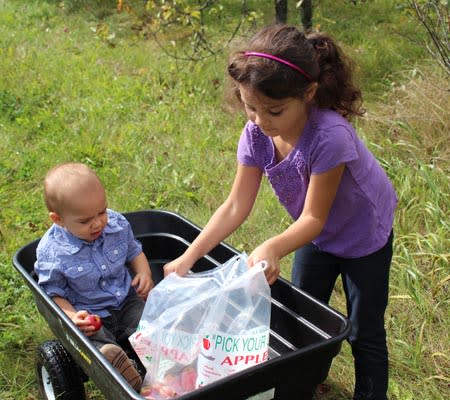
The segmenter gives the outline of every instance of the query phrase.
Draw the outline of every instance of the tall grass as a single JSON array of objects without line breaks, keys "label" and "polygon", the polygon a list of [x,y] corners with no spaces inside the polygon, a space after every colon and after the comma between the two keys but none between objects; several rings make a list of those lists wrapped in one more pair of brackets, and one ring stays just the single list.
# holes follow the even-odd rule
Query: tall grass
[{"label": "tall grass", "polygon": [[450,271],[449,264],[450,235],[449,222],[450,188],[449,133],[450,115],[445,110],[450,109],[449,82],[445,80],[444,73],[433,65],[423,64],[422,66],[400,74],[398,80],[386,97],[386,103],[374,105],[374,115],[369,115],[363,129],[372,134],[370,139],[375,151],[379,140],[385,144],[379,154],[393,181],[400,200],[396,218],[395,254],[392,267],[390,306],[388,312],[388,329],[390,340],[392,375],[391,392],[401,398],[417,398],[417,385],[423,388],[422,398],[445,399],[450,392],[449,316],[450,296]]},{"label": "tall grass", "polygon": [[[224,102],[227,83],[224,75],[226,54],[197,63],[180,62],[167,57],[153,41],[147,39],[137,30],[139,14],[116,13],[114,1],[0,1],[0,308],[0,399],[33,399],[38,397],[34,374],[34,348],[52,334],[36,309],[31,294],[11,265],[11,257],[18,248],[43,234],[49,225],[42,198],[41,182],[46,170],[58,162],[73,160],[88,163],[98,172],[107,189],[109,206],[121,211],[158,208],[176,211],[202,226],[227,194],[234,173],[236,144],[245,119],[242,114],[231,112]],[[449,168],[450,84],[435,64],[427,59],[421,40],[425,39],[419,25],[394,1],[376,0],[370,2],[322,1],[315,4],[314,25],[335,35],[358,63],[357,75],[366,99],[367,116],[356,123],[360,134],[386,169],[395,186],[400,201],[395,222],[395,246],[387,321],[391,365],[390,398],[395,399],[446,399],[450,393],[450,301]],[[275,199],[268,185],[264,184],[253,213],[245,224],[228,241],[240,250],[248,251],[270,235],[286,227],[291,222]],[[342,353],[336,357],[329,379],[332,389],[329,399],[351,399],[354,367],[348,345],[344,344]],[[244,37],[274,18],[273,2],[248,1],[249,7],[258,11],[260,16],[255,26],[244,26],[240,33]],[[342,287],[337,285],[332,303],[335,308],[345,311]],[[291,260],[289,256],[283,263],[283,276],[289,278]],[[90,399],[102,399],[101,394],[89,383]],[[299,23],[291,0],[290,23]],[[133,4],[137,10],[142,3],[136,0]]]}]

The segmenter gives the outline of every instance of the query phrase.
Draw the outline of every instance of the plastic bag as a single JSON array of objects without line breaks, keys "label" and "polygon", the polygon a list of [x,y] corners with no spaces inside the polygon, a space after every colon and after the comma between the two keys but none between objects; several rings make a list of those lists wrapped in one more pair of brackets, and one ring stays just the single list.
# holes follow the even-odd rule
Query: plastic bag
[{"label": "plastic bag", "polygon": [[147,370],[141,394],[149,399],[163,399],[176,397],[236,372],[268,360],[271,300],[270,288],[264,275],[263,263],[247,268],[247,258],[244,254],[234,257],[224,264],[212,270],[181,277],[174,273],[162,280],[151,292],[148,298],[137,331],[128,339]]}]

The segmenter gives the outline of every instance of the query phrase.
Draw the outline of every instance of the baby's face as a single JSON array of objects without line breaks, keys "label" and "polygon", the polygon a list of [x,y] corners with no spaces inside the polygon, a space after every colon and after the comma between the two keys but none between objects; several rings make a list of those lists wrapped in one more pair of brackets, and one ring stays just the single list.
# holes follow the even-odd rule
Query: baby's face
[{"label": "baby's face", "polygon": [[106,196],[102,187],[96,190],[90,191],[89,194],[83,193],[76,195],[71,199],[70,204],[60,217],[61,225],[71,233],[78,238],[89,242],[93,241],[99,237],[108,222]]}]

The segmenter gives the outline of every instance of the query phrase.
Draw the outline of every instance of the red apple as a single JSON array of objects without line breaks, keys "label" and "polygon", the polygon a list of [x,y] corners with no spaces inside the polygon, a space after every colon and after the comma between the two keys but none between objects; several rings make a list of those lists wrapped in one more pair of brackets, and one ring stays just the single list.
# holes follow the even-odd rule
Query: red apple
[{"label": "red apple", "polygon": [[197,373],[195,369],[191,366],[187,366],[182,370],[180,379],[182,388],[185,392],[189,392],[195,389],[197,377]]},{"label": "red apple", "polygon": [[91,326],[93,326],[95,331],[98,331],[102,326],[102,322],[101,318],[98,315],[90,314],[86,317],[86,321],[88,321],[89,322]]},{"label": "red apple", "polygon": [[162,384],[167,388],[175,393],[181,393],[180,376],[178,375],[174,375],[169,373],[165,375]]},{"label": "red apple", "polygon": [[140,393],[140,395],[148,399],[154,399],[154,397],[152,395],[152,391],[153,389],[151,385],[149,384],[147,385],[142,386]]},{"label": "red apple", "polygon": [[157,392],[154,394],[159,393],[162,397],[163,398],[172,398],[177,396],[177,392],[172,388],[169,386],[159,382],[155,382],[154,384],[153,382],[153,389]]}]

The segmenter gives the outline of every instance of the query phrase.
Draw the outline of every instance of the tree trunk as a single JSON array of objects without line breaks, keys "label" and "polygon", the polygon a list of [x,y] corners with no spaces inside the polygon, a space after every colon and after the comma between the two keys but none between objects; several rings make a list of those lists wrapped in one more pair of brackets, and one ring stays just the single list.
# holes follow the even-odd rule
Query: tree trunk
[{"label": "tree trunk", "polygon": [[301,21],[304,29],[304,31],[309,32],[312,28],[312,0],[303,0],[300,10],[301,17]]},{"label": "tree trunk", "polygon": [[286,23],[287,21],[287,17],[288,7],[287,0],[275,0],[276,21],[278,23]]},{"label": "tree trunk", "polygon": [[[303,0],[300,9],[300,18],[304,31],[309,32],[312,28],[312,0]],[[288,8],[288,4],[287,0],[275,0],[276,22],[279,23],[287,23]]]}]

